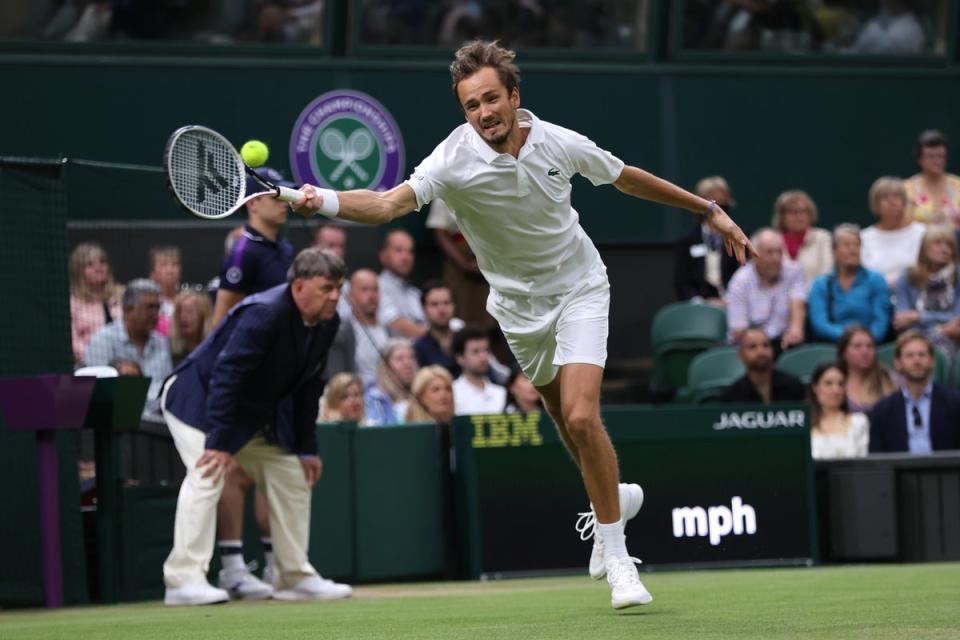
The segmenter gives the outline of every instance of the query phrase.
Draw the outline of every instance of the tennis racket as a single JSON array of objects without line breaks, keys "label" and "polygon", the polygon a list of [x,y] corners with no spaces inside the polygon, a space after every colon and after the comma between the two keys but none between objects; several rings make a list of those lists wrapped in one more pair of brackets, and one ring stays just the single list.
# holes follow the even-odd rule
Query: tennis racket
[{"label": "tennis racket", "polygon": [[[276,185],[256,174],[243,160],[239,152],[220,134],[206,127],[195,125],[179,128],[171,136],[164,151],[164,164],[168,186],[175,199],[190,213],[205,219],[218,219],[226,217],[240,209],[248,200],[263,195],[270,195],[284,202],[293,202],[303,197],[302,191]],[[253,193],[247,193],[247,176],[252,177],[264,190]]]}]

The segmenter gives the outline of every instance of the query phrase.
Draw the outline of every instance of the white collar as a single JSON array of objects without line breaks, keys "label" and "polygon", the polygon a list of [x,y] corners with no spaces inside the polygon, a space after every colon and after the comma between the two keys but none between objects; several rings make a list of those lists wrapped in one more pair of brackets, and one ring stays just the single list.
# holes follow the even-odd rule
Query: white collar
[{"label": "white collar", "polygon": [[[530,145],[530,148],[544,141],[545,137],[540,120],[531,111],[524,109],[516,109],[517,124],[521,128],[529,128],[530,132],[520,152],[523,154],[523,149]],[[471,134],[470,139],[472,146],[477,152],[483,161],[489,164],[499,157],[508,154],[496,152],[476,131],[471,125],[469,125]]]}]

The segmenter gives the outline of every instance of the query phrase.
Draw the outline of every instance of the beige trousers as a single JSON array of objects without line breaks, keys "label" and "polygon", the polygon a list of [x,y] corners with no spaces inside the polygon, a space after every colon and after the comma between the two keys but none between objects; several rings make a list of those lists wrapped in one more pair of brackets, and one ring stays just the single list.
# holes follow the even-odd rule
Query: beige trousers
[{"label": "beige trousers", "polygon": [[[318,574],[307,558],[310,520],[311,491],[298,458],[275,445],[268,443],[259,433],[234,455],[235,460],[252,478],[268,499],[272,542],[278,577],[275,587],[279,589],[291,588],[306,576]],[[165,584],[170,588],[206,581],[216,536],[216,509],[223,487],[223,478],[216,483],[202,476],[202,470],[195,467],[205,448],[206,433],[181,421],[166,410],[166,392],[176,378],[172,377],[163,390],[161,405],[168,427],[186,469],[186,475],[179,492],[174,529],[174,545],[163,567]]]}]

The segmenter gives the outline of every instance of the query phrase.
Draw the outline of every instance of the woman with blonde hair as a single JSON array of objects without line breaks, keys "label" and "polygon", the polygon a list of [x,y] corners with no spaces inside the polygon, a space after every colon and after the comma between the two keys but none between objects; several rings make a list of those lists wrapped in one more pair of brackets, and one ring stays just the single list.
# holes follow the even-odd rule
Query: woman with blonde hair
[{"label": "woman with blonde hair", "polygon": [[420,369],[413,382],[411,390],[413,398],[406,412],[405,422],[429,422],[448,423],[452,421],[454,413],[453,388],[453,379],[450,373],[443,367],[439,365],[432,365]]},{"label": "woman with blonde hair", "polygon": [[798,263],[803,269],[808,287],[818,276],[829,273],[833,268],[833,251],[831,234],[826,230],[814,226],[818,219],[818,211],[815,203],[806,192],[799,190],[789,190],[780,194],[775,203],[771,226],[783,235],[786,252],[785,259]]},{"label": "woman with blonde hair", "polygon": [[365,413],[363,389],[363,383],[358,375],[346,371],[333,376],[327,384],[320,400],[319,422],[328,422],[351,421],[360,425],[365,424]]},{"label": "woman with blonde hair", "polygon": [[926,228],[924,224],[914,221],[907,211],[908,199],[903,180],[897,177],[885,176],[875,180],[869,191],[868,199],[870,211],[877,217],[877,223],[861,231],[861,261],[864,267],[882,274],[886,280],[889,288],[893,290],[899,277],[910,267],[915,264]]},{"label": "woman with blonde hair", "polygon": [[71,254],[69,262],[72,347],[74,360],[78,365],[84,362],[84,357],[87,346],[93,334],[107,324],[122,317],[122,307],[121,302],[122,288],[115,283],[107,255],[100,245],[93,243],[83,243],[76,246]]},{"label": "woman with blonde hair", "polygon": [[209,296],[199,291],[184,291],[176,296],[170,324],[170,349],[174,367],[194,350],[208,335],[212,327],[213,308]]},{"label": "woman with blonde hair", "polygon": [[837,344],[837,364],[845,379],[847,404],[850,411],[866,413],[880,399],[899,389],[890,372],[878,360],[875,340],[867,328],[859,324],[851,324],[846,327]]},{"label": "woman with blonde hair", "polygon": [[370,424],[379,425],[398,424],[402,421],[411,397],[411,387],[418,368],[416,357],[411,341],[405,338],[390,338],[382,350],[382,356],[377,366],[377,375],[376,382],[368,386],[365,391],[365,404]]},{"label": "woman with blonde hair", "polygon": [[960,342],[960,301],[957,272],[958,248],[954,230],[946,225],[929,227],[924,236],[917,261],[898,281],[896,287],[896,310],[893,321],[895,328],[899,331],[914,329],[921,331],[931,342],[952,357],[955,353]]}]

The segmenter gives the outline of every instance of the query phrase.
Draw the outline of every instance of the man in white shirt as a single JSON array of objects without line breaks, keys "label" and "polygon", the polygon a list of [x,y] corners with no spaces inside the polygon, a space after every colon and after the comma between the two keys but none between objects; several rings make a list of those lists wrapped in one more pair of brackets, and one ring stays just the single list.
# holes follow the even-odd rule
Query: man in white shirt
[{"label": "man in white shirt", "polygon": [[353,273],[350,280],[351,286],[348,294],[351,310],[344,319],[351,323],[356,345],[355,358],[356,372],[361,378],[365,386],[377,382],[377,366],[381,358],[381,353],[389,337],[386,327],[380,324],[377,319],[379,304],[379,290],[377,275],[369,269],[359,269]]},{"label": "man in white shirt", "polygon": [[380,297],[379,322],[390,329],[391,333],[411,339],[418,338],[427,332],[427,324],[422,307],[420,290],[410,283],[408,279],[413,269],[415,258],[413,237],[405,231],[396,228],[387,234],[379,253],[379,258],[383,269],[379,276]]},{"label": "man in white shirt", "polygon": [[453,340],[453,353],[457,364],[461,370],[461,375],[453,382],[454,408],[456,415],[503,413],[506,405],[506,389],[490,381],[487,376],[490,368],[489,362],[490,348],[487,332],[480,327],[468,326],[455,334]]},{"label": "man in white shirt", "polygon": [[453,89],[467,122],[457,128],[417,167],[409,180],[385,192],[362,190],[340,192],[304,185],[305,197],[293,204],[300,215],[322,214],[365,223],[383,224],[441,198],[449,205],[492,291],[486,308],[500,325],[518,362],[539,391],[561,437],[580,470],[593,505],[582,535],[595,541],[589,570],[593,578],[606,576],[612,590],[611,604],[616,609],[648,603],[653,599],[643,585],[625,546],[624,523],[640,509],[643,491],[636,485],[620,484],[616,454],[600,418],[600,393],[608,331],[609,287],[605,267],[596,248],[580,226],[570,200],[572,175],[579,172],[596,185],[611,184],[630,195],[699,213],[723,239],[726,249],[743,262],[753,248],[743,232],[717,205],[635,167],[630,167],[580,134],[543,121],[520,107],[519,70],[513,62],[515,54],[493,43],[476,41],[460,48],[451,67]]}]

